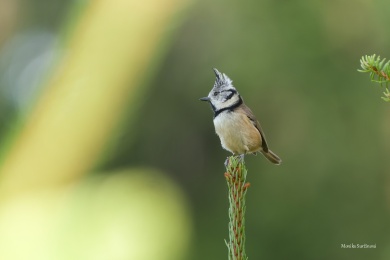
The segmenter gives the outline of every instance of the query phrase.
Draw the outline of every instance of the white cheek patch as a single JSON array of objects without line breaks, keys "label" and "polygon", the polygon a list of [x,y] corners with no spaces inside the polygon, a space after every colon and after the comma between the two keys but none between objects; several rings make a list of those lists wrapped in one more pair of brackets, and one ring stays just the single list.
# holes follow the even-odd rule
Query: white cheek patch
[{"label": "white cheek patch", "polygon": [[222,107],[228,107],[234,105],[239,100],[239,96],[237,95],[229,99],[224,102],[223,101]]}]

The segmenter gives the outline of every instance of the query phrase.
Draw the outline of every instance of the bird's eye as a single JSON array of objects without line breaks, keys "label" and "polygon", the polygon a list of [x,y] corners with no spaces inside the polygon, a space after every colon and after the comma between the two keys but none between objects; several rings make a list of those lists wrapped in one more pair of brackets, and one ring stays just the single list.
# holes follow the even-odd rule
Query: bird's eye
[{"label": "bird's eye", "polygon": [[214,91],[213,96],[217,96],[219,92],[215,92]]}]

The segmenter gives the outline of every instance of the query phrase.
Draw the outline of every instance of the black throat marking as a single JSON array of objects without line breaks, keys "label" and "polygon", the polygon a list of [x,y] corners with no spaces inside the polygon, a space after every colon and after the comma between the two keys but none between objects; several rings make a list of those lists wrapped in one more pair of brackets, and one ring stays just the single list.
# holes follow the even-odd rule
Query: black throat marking
[{"label": "black throat marking", "polygon": [[212,105],[212,107],[214,114],[214,118],[215,118],[221,113],[225,111],[233,111],[238,107],[243,104],[243,100],[242,100],[241,96],[239,96],[239,100],[235,103],[230,106],[217,110],[216,110],[215,106]]}]

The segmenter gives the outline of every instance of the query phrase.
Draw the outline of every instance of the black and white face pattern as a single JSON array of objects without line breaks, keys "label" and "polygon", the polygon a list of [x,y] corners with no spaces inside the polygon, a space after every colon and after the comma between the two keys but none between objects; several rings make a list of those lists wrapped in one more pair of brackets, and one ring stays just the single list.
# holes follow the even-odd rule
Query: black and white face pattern
[{"label": "black and white face pattern", "polygon": [[238,103],[241,99],[239,94],[232,84],[232,80],[226,75],[219,72],[216,68],[214,71],[216,76],[216,80],[213,88],[210,92],[208,96],[210,100],[209,100],[212,106],[214,111],[215,111],[233,106]]}]

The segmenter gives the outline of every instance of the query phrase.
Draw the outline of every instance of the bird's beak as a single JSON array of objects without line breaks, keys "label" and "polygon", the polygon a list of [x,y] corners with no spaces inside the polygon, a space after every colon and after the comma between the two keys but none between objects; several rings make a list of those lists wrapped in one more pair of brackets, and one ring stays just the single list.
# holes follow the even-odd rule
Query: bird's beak
[{"label": "bird's beak", "polygon": [[210,98],[208,97],[202,97],[204,98],[200,98],[199,100],[204,101],[210,101]]}]

